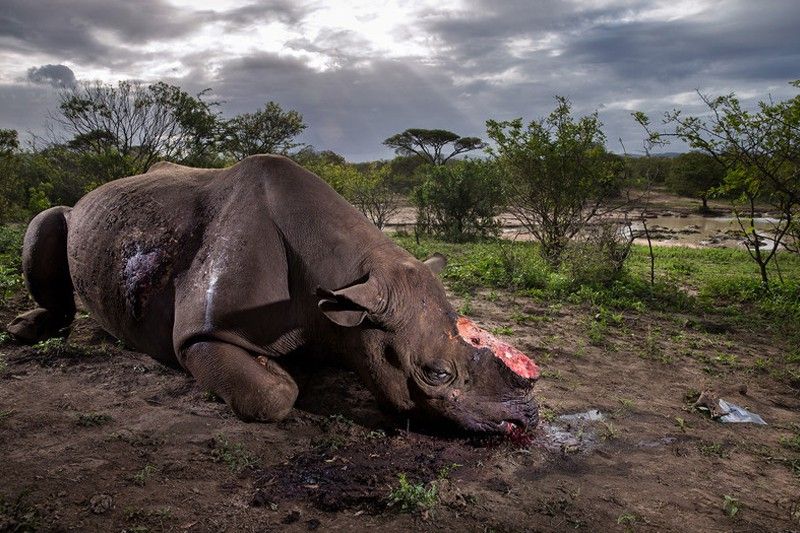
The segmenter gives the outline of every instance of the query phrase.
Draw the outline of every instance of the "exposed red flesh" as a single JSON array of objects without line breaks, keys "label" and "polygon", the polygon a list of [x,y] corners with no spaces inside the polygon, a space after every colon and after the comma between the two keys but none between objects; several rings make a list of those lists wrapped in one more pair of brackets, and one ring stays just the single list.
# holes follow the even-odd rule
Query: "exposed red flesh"
[{"label": "exposed red flesh", "polygon": [[457,321],[457,328],[461,337],[474,346],[487,348],[510,369],[522,377],[528,379],[538,379],[540,375],[539,367],[527,355],[508,344],[498,339],[490,333],[482,329],[469,319],[465,317],[459,317]]}]

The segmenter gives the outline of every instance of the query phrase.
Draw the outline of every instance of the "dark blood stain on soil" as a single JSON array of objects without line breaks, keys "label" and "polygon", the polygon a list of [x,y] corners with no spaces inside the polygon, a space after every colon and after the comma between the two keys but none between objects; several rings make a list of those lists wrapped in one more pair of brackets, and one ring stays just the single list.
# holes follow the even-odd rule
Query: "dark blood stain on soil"
[{"label": "dark blood stain on soil", "polygon": [[402,436],[372,439],[342,448],[323,452],[315,451],[299,453],[280,465],[257,471],[256,490],[251,503],[256,506],[299,499],[312,502],[319,509],[331,512],[354,509],[375,514],[386,510],[388,495],[396,484],[400,474],[404,474],[412,482],[426,482],[449,474],[456,468],[459,475],[490,454],[487,450],[458,442],[411,434]]}]

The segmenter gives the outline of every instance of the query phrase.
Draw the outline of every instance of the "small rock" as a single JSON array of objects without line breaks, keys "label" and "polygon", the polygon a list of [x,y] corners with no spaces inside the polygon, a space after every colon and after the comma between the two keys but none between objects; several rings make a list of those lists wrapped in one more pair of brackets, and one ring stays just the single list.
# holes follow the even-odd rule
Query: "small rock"
[{"label": "small rock", "polygon": [[316,530],[320,527],[321,523],[321,521],[315,518],[308,520],[306,523],[308,530]]},{"label": "small rock", "polygon": [[738,390],[741,395],[746,396],[747,396],[748,392],[748,388],[746,384],[740,384]]},{"label": "small rock", "polygon": [[90,499],[89,506],[90,511],[95,514],[102,514],[110,510],[113,506],[113,500],[111,496],[106,494],[96,494]]}]

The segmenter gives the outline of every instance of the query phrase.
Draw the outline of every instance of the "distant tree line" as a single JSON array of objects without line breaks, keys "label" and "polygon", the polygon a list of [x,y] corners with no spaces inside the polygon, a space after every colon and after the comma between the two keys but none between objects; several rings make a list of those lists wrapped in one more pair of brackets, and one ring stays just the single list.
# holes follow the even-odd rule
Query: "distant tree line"
[{"label": "distant tree line", "polygon": [[[702,99],[710,111],[706,118],[683,116],[678,110],[666,115],[659,132],[641,112],[633,115],[646,129],[646,142],[652,148],[675,136],[688,144],[693,151],[675,156],[620,156],[609,151],[598,114],[575,116],[569,99],[557,96],[554,110],[541,120],[487,120],[486,133],[492,145],[477,137],[463,137],[449,130],[410,128],[382,141],[398,155],[392,160],[353,164],[332,151],[318,151],[295,140],[307,127],[301,114],[270,101],[263,108],[226,119],[207,89],[195,96],[167,83],[144,84],[124,81],[117,84],[81,83],[60,93],[58,109],[51,114],[51,138],[37,141],[30,149],[22,150],[15,130],[0,130],[0,221],[23,220],[54,204],[72,204],[89,190],[114,179],[143,172],[158,159],[195,166],[223,167],[254,153],[285,153],[324,179],[382,229],[404,204],[416,208],[416,235],[430,234],[456,242],[499,235],[498,216],[510,212],[539,245],[541,255],[553,268],[591,246],[603,252],[590,260],[618,265],[610,273],[619,272],[631,243],[631,232],[614,224],[621,207],[631,204],[631,192],[657,187],[699,200],[701,211],[709,211],[709,198],[731,201],[749,249],[767,284],[766,266],[781,248],[800,253],[798,152],[800,124],[800,98],[762,102],[757,112],[745,112],[734,95]],[[755,230],[758,203],[770,205],[780,216],[771,235]]]},{"label": "distant tree line", "polygon": [[23,220],[52,205],[72,205],[88,191],[114,179],[145,172],[155,161],[166,160],[193,166],[222,167],[255,153],[287,153],[300,145],[293,140],[307,127],[301,114],[293,110],[284,111],[276,102],[267,102],[263,108],[227,119],[223,117],[219,103],[209,99],[209,89],[194,96],[176,86],[163,83],[145,84],[138,82],[122,81],[115,85],[96,82],[80,83],[60,91],[58,108],[50,114],[48,138],[36,138],[31,148],[22,151],[17,131],[0,129],[0,221]]}]

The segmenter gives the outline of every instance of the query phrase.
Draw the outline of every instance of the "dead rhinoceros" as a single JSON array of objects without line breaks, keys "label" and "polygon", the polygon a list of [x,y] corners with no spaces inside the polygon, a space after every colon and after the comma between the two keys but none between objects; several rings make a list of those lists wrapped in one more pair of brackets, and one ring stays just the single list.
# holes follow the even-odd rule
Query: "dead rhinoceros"
[{"label": "dead rhinoceros", "polygon": [[244,420],[275,421],[287,416],[299,392],[296,383],[281,365],[282,358],[299,357],[300,348],[329,355],[354,368],[381,404],[412,416],[422,416],[437,422],[450,421],[467,430],[502,432],[537,424],[538,414],[531,390],[540,370],[524,355],[456,314],[433,270],[443,267],[441,256],[424,265],[388,238],[322,180],[283,156],[252,156],[227,169],[197,169],[166,163],[157,164],[145,174],[111,182],[86,195],[72,208],[56,207],[39,214],[30,224],[24,239],[23,265],[27,286],[40,307],[17,318],[7,328],[15,337],[32,342],[50,336],[71,323],[75,313],[73,291],[104,329],[127,344],[167,364],[178,364],[190,372],[200,385],[216,393]]}]

